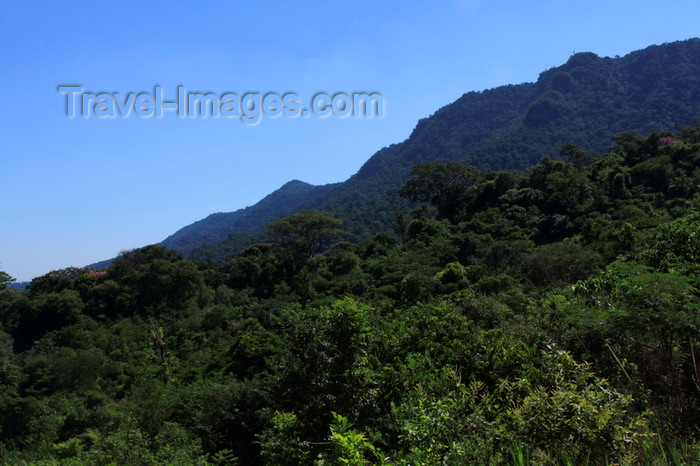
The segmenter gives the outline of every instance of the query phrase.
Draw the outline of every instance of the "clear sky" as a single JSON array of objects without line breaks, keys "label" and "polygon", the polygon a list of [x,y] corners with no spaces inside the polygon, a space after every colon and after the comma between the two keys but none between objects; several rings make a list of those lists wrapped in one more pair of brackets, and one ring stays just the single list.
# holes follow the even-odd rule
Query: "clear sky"
[{"label": "clear sky", "polygon": [[[244,2],[171,1],[75,2],[3,0],[0,25],[0,269],[23,281],[59,268],[82,265],[113,257],[123,250],[159,242],[178,229],[215,212],[229,212],[252,204],[293,178],[319,185],[348,179],[378,148],[407,139],[416,122],[469,91],[535,81],[540,71],[562,64],[575,52],[591,51],[603,56],[621,55],[652,45],[700,36],[700,1],[462,1]],[[380,92],[386,108],[382,118],[264,117],[253,127],[231,118],[179,118],[173,111],[160,118],[129,118],[65,117],[66,97],[57,91],[58,85],[78,84],[86,91],[120,93],[154,92],[154,86],[161,85],[166,100],[174,100],[178,84],[190,91],[298,94],[305,107],[316,92]]]}]

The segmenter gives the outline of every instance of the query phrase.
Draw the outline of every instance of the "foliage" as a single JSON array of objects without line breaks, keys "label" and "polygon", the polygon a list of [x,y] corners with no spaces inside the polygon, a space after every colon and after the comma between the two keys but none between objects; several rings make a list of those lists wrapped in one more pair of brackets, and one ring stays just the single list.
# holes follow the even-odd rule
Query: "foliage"
[{"label": "foliage", "polygon": [[334,423],[330,425],[331,435],[330,439],[333,446],[333,450],[326,460],[334,464],[346,464],[356,466],[361,466],[367,464],[366,451],[376,454],[376,450],[363,433],[351,429],[352,425],[348,421],[348,419],[336,413],[332,413],[333,417]]},{"label": "foliage", "polygon": [[[223,264],[252,244],[271,241],[264,225],[293,213],[308,209],[328,211],[343,221],[344,229],[350,233],[345,239],[358,242],[391,230],[395,219],[393,206],[406,215],[411,209],[397,192],[410,178],[414,166],[439,160],[460,162],[478,168],[481,172],[504,171],[520,172],[535,166],[543,156],[561,156],[581,168],[592,154],[608,150],[610,138],[623,131],[645,134],[656,128],[672,131],[700,116],[700,99],[697,94],[700,79],[700,38],[645,48],[619,58],[599,57],[591,53],[575,53],[566,63],[542,72],[536,82],[508,85],[486,90],[469,92],[418,122],[408,139],[378,150],[349,180],[331,185],[302,187],[290,182],[252,207],[225,214],[216,214],[187,227],[166,240],[163,245],[187,252],[190,258]],[[684,145],[655,140],[645,147],[653,158],[644,165],[620,175],[612,188],[621,196],[631,196],[624,188],[630,183],[654,181],[656,188],[666,187],[675,192],[692,192],[698,184],[690,179],[668,182],[667,152],[676,152]],[[573,184],[564,202],[575,207],[577,184]],[[552,182],[567,183],[570,179],[562,175],[553,176]],[[622,144],[634,149],[636,144],[632,138]],[[684,163],[692,163],[691,151]],[[667,134],[659,134],[663,137],[681,138]]]},{"label": "foliage", "polygon": [[14,282],[16,280],[15,279],[5,272],[0,270],[0,289],[4,289],[8,283]]},{"label": "foliage", "polygon": [[323,243],[338,234],[342,222],[326,212],[306,210],[289,216],[271,223],[269,229],[274,233],[282,238],[283,244],[287,245],[301,258],[308,258],[318,251],[318,250]]},{"label": "foliage", "polygon": [[[326,211],[303,211],[272,223],[270,241],[249,246],[225,263],[195,262],[157,244],[122,253],[105,271],[71,267],[36,278],[25,291],[0,288],[0,462],[11,464],[503,464],[645,464],[697,462],[700,424],[700,329],[699,242],[700,126],[673,133],[619,134],[610,153],[595,157],[572,145],[561,149],[568,161],[546,159],[521,174],[492,172],[472,179],[474,169],[450,161],[422,165],[405,191],[436,205],[438,218],[421,206],[409,217],[390,207],[376,214],[397,224],[358,242],[339,231],[341,221]],[[416,181],[450,175],[460,174],[444,205]],[[562,94],[579,82],[576,72],[599,59],[584,55],[571,60],[569,74],[550,77]],[[553,115],[562,98],[551,95],[529,122],[534,125]]]},{"label": "foliage", "polygon": [[431,202],[437,209],[438,218],[450,218],[460,200],[460,196],[478,179],[479,171],[473,167],[468,167],[454,161],[448,162],[438,160],[434,162],[418,164],[411,170],[411,179],[399,190],[399,194],[413,201]]}]

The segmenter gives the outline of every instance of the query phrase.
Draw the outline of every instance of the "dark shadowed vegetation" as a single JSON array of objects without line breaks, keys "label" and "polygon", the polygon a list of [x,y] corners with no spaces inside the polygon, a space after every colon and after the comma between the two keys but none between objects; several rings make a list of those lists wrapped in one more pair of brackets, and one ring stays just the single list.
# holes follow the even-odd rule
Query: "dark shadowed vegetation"
[{"label": "dark shadowed vegetation", "polygon": [[[250,245],[224,263],[196,262],[159,245],[121,253],[108,269],[69,268],[38,277],[22,292],[5,287],[12,277],[0,273],[0,459],[6,464],[662,464],[692,464],[700,461],[700,126],[691,126],[677,132],[621,133],[608,153],[596,156],[574,144],[562,148],[563,162],[546,157],[520,174],[498,171],[479,175],[475,168],[454,162],[421,162],[400,191],[413,213],[364,211],[363,216],[390,215],[394,224],[368,239],[354,242],[334,214],[311,209],[271,223],[268,240]],[[577,69],[598,57],[575,56],[567,74],[551,78],[562,93],[579,81]],[[557,113],[555,97],[529,113],[530,124],[540,125]]]}]

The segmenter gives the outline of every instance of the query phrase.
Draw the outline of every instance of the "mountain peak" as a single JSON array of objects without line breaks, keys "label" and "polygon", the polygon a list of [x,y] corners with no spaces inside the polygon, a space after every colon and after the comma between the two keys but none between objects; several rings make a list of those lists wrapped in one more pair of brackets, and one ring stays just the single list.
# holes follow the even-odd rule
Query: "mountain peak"
[{"label": "mountain peak", "polygon": [[[259,240],[269,222],[303,209],[327,210],[345,222],[344,229],[354,235],[349,239],[356,240],[391,230],[395,218],[393,206],[404,206],[396,191],[406,182],[414,165],[439,159],[447,161],[454,160],[475,166],[482,171],[521,171],[534,165],[544,156],[558,156],[561,146],[572,142],[590,153],[606,151],[613,135],[629,130],[645,133],[655,129],[672,131],[700,117],[700,39],[690,40],[649,47],[618,58],[601,57],[592,52],[575,53],[563,64],[543,72],[537,82],[503,86],[478,92],[471,91],[419,121],[408,140],[378,150],[347,182],[317,187],[298,180],[292,180],[254,206],[229,214],[220,214],[222,222],[210,222],[194,228],[200,236],[190,236],[185,247],[174,247],[198,259],[225,260],[251,242],[249,233],[257,229]],[[212,243],[218,238],[223,238],[223,244],[192,251],[198,244]],[[167,240],[162,244],[172,248],[177,245]],[[183,238],[191,231],[184,229],[179,232]]]},{"label": "mountain peak", "polygon": [[590,65],[602,59],[596,54],[592,52],[579,52],[573,54],[562,68],[571,68],[579,66],[583,66]]},{"label": "mountain peak", "polygon": [[232,234],[241,234],[265,227],[269,222],[283,216],[293,213],[297,207],[311,196],[324,190],[325,186],[316,186],[296,179],[286,183],[254,205],[233,212],[212,214],[207,217],[181,229],[164,240],[160,245],[183,252],[187,252],[206,243],[218,243],[226,239]]},{"label": "mountain peak", "polygon": [[280,190],[297,187],[311,187],[315,186],[311,184],[297,179],[294,179],[286,183],[281,187],[278,189]]}]

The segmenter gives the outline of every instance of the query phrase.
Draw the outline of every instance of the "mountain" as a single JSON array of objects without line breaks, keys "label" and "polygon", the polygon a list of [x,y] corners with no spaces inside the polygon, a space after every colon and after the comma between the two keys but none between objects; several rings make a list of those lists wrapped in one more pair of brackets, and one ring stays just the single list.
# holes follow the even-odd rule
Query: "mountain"
[{"label": "mountain", "polygon": [[23,282],[15,282],[9,283],[6,285],[7,287],[15,290],[22,291],[26,289],[30,283],[30,282],[25,281]]},{"label": "mountain", "polygon": [[[223,262],[251,243],[268,239],[264,227],[270,221],[304,209],[318,209],[330,211],[343,220],[350,239],[357,240],[384,231],[391,231],[395,205],[404,210],[408,207],[397,195],[397,190],[409,178],[411,169],[415,164],[439,159],[454,160],[473,165],[483,171],[521,171],[536,164],[545,153],[557,157],[562,145],[572,142],[587,152],[602,152],[613,135],[628,130],[645,133],[653,129],[673,130],[700,117],[700,38],[653,46],[618,58],[600,57],[590,52],[574,54],[565,64],[542,72],[536,82],[504,86],[478,92],[470,92],[419,122],[407,140],[379,150],[354,175],[344,182],[326,186],[292,185],[295,194],[288,193],[289,184],[262,200],[259,204],[228,214],[216,214],[183,229],[161,244],[187,253],[191,258]],[[275,201],[287,194],[293,200],[289,204]]]},{"label": "mountain", "polygon": [[287,183],[254,205],[229,213],[216,213],[181,229],[164,240],[160,245],[185,253],[206,243],[218,243],[228,238],[229,235],[245,233],[265,227],[269,222],[292,213],[304,202],[327,191],[333,185],[315,186],[298,180],[294,180]]},{"label": "mountain", "polygon": [[[675,133],[655,130],[645,137],[624,133],[608,153],[595,158],[576,155],[566,162],[545,158],[521,174],[494,172],[480,175],[458,162],[428,164],[431,181],[439,180],[454,203],[446,210],[443,196],[431,196],[442,217],[415,216],[397,239],[384,234],[365,241],[336,243],[318,256],[317,243],[337,233],[338,222],[324,212],[302,212],[271,224],[285,240],[253,246],[221,266],[187,260],[179,253],[155,244],[121,254],[104,273],[71,267],[35,278],[24,293],[0,287],[0,462],[9,464],[163,464],[320,464],[342,464],[341,454],[353,464],[397,463],[411,464],[509,464],[507,458],[566,459],[569,464],[659,464],[657,457],[676,457],[674,464],[700,464],[700,398],[697,391],[700,317],[700,123]],[[419,191],[432,192],[432,182],[407,184]],[[459,173],[471,183],[449,182]]]}]

